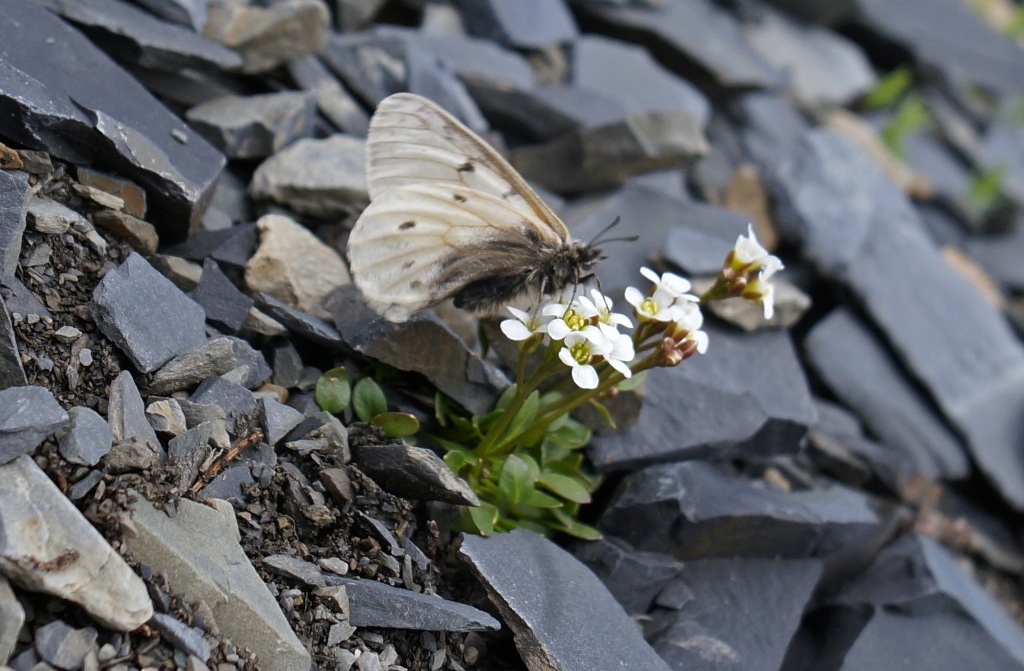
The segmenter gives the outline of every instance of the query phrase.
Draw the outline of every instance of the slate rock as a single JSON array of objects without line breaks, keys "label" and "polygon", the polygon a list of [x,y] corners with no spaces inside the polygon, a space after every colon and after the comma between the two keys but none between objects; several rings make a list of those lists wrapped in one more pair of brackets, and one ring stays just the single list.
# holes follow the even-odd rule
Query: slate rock
[{"label": "slate rock", "polygon": [[197,496],[201,499],[211,498],[237,502],[241,505],[246,499],[241,488],[254,483],[253,470],[249,465],[239,465],[225,469],[212,478],[199,492]]},{"label": "slate rock", "polygon": [[237,52],[243,59],[242,71],[249,74],[266,72],[291,59],[323,50],[330,22],[330,15],[326,4],[320,0],[285,0],[266,7],[234,3],[228,0],[219,0],[208,4],[208,21],[204,31],[205,35]]},{"label": "slate rock", "polygon": [[14,170],[0,170],[0,279],[6,283],[7,279],[14,276],[22,246],[22,240],[26,225],[26,211],[31,195],[28,173]]},{"label": "slate rock", "polygon": [[398,442],[381,445],[355,445],[353,456],[360,470],[380,485],[384,490],[402,497],[422,500],[447,502],[456,505],[480,506],[479,500],[469,485],[455,474],[434,451]]},{"label": "slate rock", "polygon": [[61,430],[68,423],[68,416],[49,390],[38,386],[23,386],[0,390],[0,464],[4,464],[29,453],[48,436]]},{"label": "slate rock", "polygon": [[208,321],[233,333],[241,329],[249,312],[253,305],[253,300],[241,292],[223,272],[213,259],[206,259],[203,265],[203,271],[198,285],[188,295],[202,307]]},{"label": "slate rock", "polygon": [[687,461],[650,467],[628,475],[621,483],[610,506],[601,518],[601,528],[633,544],[637,549],[674,555],[680,559],[731,556],[756,557],[821,557],[859,540],[861,535],[875,530],[880,523],[866,496],[854,490],[838,486],[802,491],[782,492],[760,482],[733,475],[704,462]]},{"label": "slate rock", "polygon": [[143,500],[132,510],[132,520],[138,531],[137,535],[125,538],[134,559],[150,565],[156,573],[166,572],[171,581],[169,587],[176,593],[184,593],[189,600],[205,602],[210,608],[221,632],[239,645],[244,645],[258,655],[261,668],[270,671],[308,671],[310,663],[309,653],[295,635],[274,599],[235,539],[231,525],[214,509],[182,498],[178,503],[177,514],[172,519]]},{"label": "slate rock", "polygon": [[151,601],[141,580],[31,458],[23,456],[0,467],[0,491],[4,491],[4,505],[0,507],[0,527],[3,531],[3,542],[0,546],[0,564],[5,575],[15,583],[29,590],[57,596],[77,604],[103,626],[119,631],[132,631],[147,621],[153,612]]},{"label": "slate rock", "polygon": [[234,432],[237,422],[244,417],[253,417],[258,408],[252,392],[240,385],[226,380],[220,377],[212,377],[203,381],[196,389],[188,399],[191,403],[210,404],[216,405],[224,409],[226,414],[226,428],[229,433]]},{"label": "slate rock", "polygon": [[77,166],[76,171],[77,178],[80,184],[105,191],[121,199],[123,203],[123,211],[135,217],[144,218],[147,212],[147,203],[145,191],[133,182],[123,178],[83,166]]},{"label": "slate rock", "polygon": [[781,667],[790,642],[800,625],[803,612],[811,601],[824,562],[817,559],[772,559],[723,558],[688,561],[682,568],[679,579],[692,596],[680,609],[653,616],[657,626],[667,628],[650,639],[652,647],[674,669],[709,671],[726,668],[754,671],[775,671]]},{"label": "slate rock", "polygon": [[12,318],[4,299],[0,295],[0,390],[20,386],[27,386],[28,382],[21,360],[17,344]]},{"label": "slate rock", "polygon": [[179,492],[186,492],[197,479],[200,467],[210,455],[209,443],[213,428],[211,422],[204,422],[189,429],[170,440],[167,448],[168,456],[168,465],[172,467],[178,476],[177,485]]},{"label": "slate rock", "polygon": [[267,293],[259,292],[254,297],[256,305],[259,309],[286,327],[293,333],[301,336],[313,342],[335,350],[344,349],[345,343],[339,331],[327,321],[312,314],[295,309]]},{"label": "slate rock", "polygon": [[293,388],[298,385],[304,367],[300,354],[293,344],[287,341],[273,345],[270,354],[272,368],[273,372],[271,382],[287,389]]},{"label": "slate rock", "polygon": [[350,283],[351,279],[346,266],[339,253],[323,242],[309,230],[288,217],[277,215],[266,215],[257,221],[261,244],[245,266],[245,282],[250,290],[269,294],[291,306],[321,317],[328,316],[322,306],[324,298],[336,287]]},{"label": "slate rock", "polygon": [[115,443],[129,440],[135,438],[155,448],[162,449],[155,432],[146,418],[144,402],[130,372],[126,370],[120,373],[111,384],[110,391],[107,420],[110,426]]},{"label": "slate rock", "polygon": [[80,500],[90,493],[102,480],[104,475],[103,471],[98,469],[94,469],[89,471],[86,475],[72,485],[67,495],[71,501],[76,501]]},{"label": "slate rock", "polygon": [[962,479],[969,475],[970,465],[961,442],[935,413],[929,403],[906,377],[883,344],[847,308],[838,308],[816,324],[805,340],[805,352],[812,367],[838,398],[856,411],[873,434],[911,459],[917,473],[929,479]]},{"label": "slate rock", "polygon": [[712,78],[717,85],[728,88],[771,88],[783,83],[782,74],[773,66],[746,40],[736,19],[716,4],[707,0],[667,0],[656,7],[632,6],[613,6],[601,3],[584,3],[579,6],[582,12],[593,21],[592,27],[608,34],[641,35],[645,41],[658,42],[671,51],[672,57],[696,64]]},{"label": "slate rock", "polygon": [[590,458],[599,470],[611,470],[683,458],[723,456],[723,447],[731,456],[750,458],[782,453],[795,453],[808,427],[816,422],[816,413],[806,378],[788,334],[783,331],[763,331],[747,334],[738,334],[708,325],[706,329],[711,343],[706,354],[692,357],[678,367],[652,370],[645,383],[645,401],[636,424],[625,431],[596,437],[589,449]]},{"label": "slate rock", "polygon": [[351,459],[348,431],[338,418],[330,413],[322,410],[308,416],[295,427],[285,439],[290,441],[301,438],[320,443],[323,450],[335,453],[342,463],[348,463]]},{"label": "slate rock", "polygon": [[18,641],[19,635],[25,622],[26,616],[24,609],[17,598],[6,577],[0,576],[0,665],[8,663]]},{"label": "slate rock", "polygon": [[[843,138],[821,129],[806,132],[789,151],[790,161],[765,163],[762,167],[772,173],[773,191],[779,206],[779,221],[794,238],[802,240],[804,252],[821,273],[849,286],[893,346],[902,362],[934,399],[947,418],[964,437],[973,459],[1011,505],[1024,509],[1024,459],[1019,450],[1020,427],[1024,421],[1024,354],[1003,317],[980,297],[977,290],[947,264],[932,243],[906,198],[892,186],[869,158]],[[902,291],[894,291],[894,277],[909,276],[916,278],[912,283],[898,283]],[[975,351],[978,356],[962,357],[964,351]]]},{"label": "slate rock", "polygon": [[270,445],[276,445],[293,429],[304,419],[302,413],[269,397],[261,397],[258,402],[261,408],[264,425],[265,439]]},{"label": "slate rock", "polygon": [[33,230],[46,235],[56,235],[65,233],[75,223],[84,220],[83,216],[59,202],[47,199],[33,197],[28,200],[26,215],[27,222]]},{"label": "slate rock", "polygon": [[206,23],[207,11],[206,3],[202,0],[139,0],[138,4],[144,7],[161,18],[193,28],[196,32],[201,34]]},{"label": "slate rock", "polygon": [[301,582],[309,586],[322,587],[326,585],[325,578],[320,568],[313,563],[292,555],[277,554],[263,557],[262,562],[264,567],[268,572],[283,576],[287,578]]},{"label": "slate rock", "polygon": [[615,599],[587,567],[546,538],[521,528],[483,538],[463,534],[459,553],[486,587],[489,597],[513,632],[519,653],[529,668],[576,670],[623,668],[647,669],[654,671],[668,668],[649,647],[632,621]]},{"label": "slate rock", "polygon": [[680,268],[688,277],[715,276],[720,272],[726,256],[733,246],[738,236],[746,235],[749,218],[742,214],[725,208],[698,202],[681,202],[676,209],[680,214],[680,222],[669,227],[661,254],[662,258]]},{"label": "slate rock", "polygon": [[263,355],[244,340],[229,336],[218,336],[205,342],[195,349],[182,353],[164,365],[152,377],[147,387],[150,393],[161,394],[188,389],[208,378],[222,375],[234,371],[246,371],[241,386],[254,389],[270,377],[271,371]]},{"label": "slate rock", "polygon": [[1019,206],[1024,205],[1024,160],[1020,155],[1024,147],[1024,133],[1013,123],[1007,123],[997,119],[990,124],[981,139],[980,154],[980,162],[985,169],[1001,171],[1000,192]]},{"label": "slate rock", "polygon": [[630,616],[644,615],[648,612],[657,596],[682,570],[684,564],[671,556],[649,552],[635,551],[629,543],[612,536],[607,536],[602,539],[590,542],[580,542],[573,552],[574,556],[585,564],[601,579],[605,586]]},{"label": "slate rock", "polygon": [[1018,261],[1024,251],[1024,223],[1019,218],[1013,229],[1006,233],[995,235],[976,235],[968,236],[962,241],[963,249],[1004,291],[1017,292],[1024,290],[1024,271]]},{"label": "slate rock", "polygon": [[92,409],[81,406],[72,408],[68,411],[69,421],[67,427],[58,437],[58,446],[62,456],[70,462],[85,465],[96,465],[112,447],[113,435],[110,427],[106,420]]},{"label": "slate rock", "polygon": [[325,307],[331,314],[346,345],[353,350],[400,370],[419,372],[440,390],[474,413],[487,413],[508,381],[500,371],[474,354],[452,329],[430,311],[420,312],[404,323],[392,323],[372,312],[353,284],[338,288],[326,298]]},{"label": "slate rock", "polygon": [[246,159],[263,158],[277,152],[295,140],[312,135],[316,101],[309,93],[286,91],[282,92],[247,96],[232,96],[213,99],[191,108],[186,113],[186,119],[205,137],[228,157],[234,159]]},{"label": "slate rock", "polygon": [[540,49],[547,46],[570,41],[579,33],[567,3],[562,0],[531,0],[527,2],[510,3],[499,0],[460,0],[461,16],[468,32],[474,36],[498,42],[512,47],[526,49]]},{"label": "slate rock", "polygon": [[39,628],[35,632],[33,643],[36,651],[43,660],[59,668],[71,671],[76,671],[81,668],[87,655],[91,652],[95,653],[98,648],[96,641],[98,637],[98,631],[91,627],[80,629],[75,629],[60,620],[56,620]]},{"label": "slate rock", "polygon": [[150,401],[145,410],[148,421],[156,432],[176,436],[180,435],[187,430],[187,421],[178,399],[172,398]]},{"label": "slate rock", "polygon": [[851,103],[874,87],[876,78],[870,62],[859,46],[836,32],[792,20],[787,14],[763,8],[757,20],[743,24],[743,33],[752,46],[763,55],[768,62],[789,75],[788,88],[802,105],[812,108],[832,106],[843,106]]},{"label": "slate rock", "polygon": [[205,316],[202,307],[189,298],[150,265],[144,258],[133,252],[122,265],[108,272],[93,291],[92,304],[96,312],[96,322],[101,331],[119,347],[142,373],[152,372],[174,357],[205,342]]},{"label": "slate rock", "polygon": [[287,64],[288,72],[299,87],[315,94],[317,109],[325,117],[341,132],[358,137],[366,137],[369,125],[369,115],[319,58],[312,55],[302,57],[290,60]]},{"label": "slate rock", "polygon": [[112,210],[103,210],[93,214],[93,222],[100,228],[114,236],[122,239],[137,252],[148,257],[155,253],[159,244],[159,236],[154,225],[125,213]]},{"label": "slate rock", "polygon": [[156,467],[161,463],[163,455],[163,449],[138,437],[132,437],[127,439],[115,442],[112,448],[102,459],[104,470],[114,474],[120,474],[144,471]]},{"label": "slate rock", "polygon": [[175,648],[204,662],[208,661],[212,651],[211,645],[204,640],[202,630],[192,627],[169,615],[156,612],[150,622],[163,638],[173,644]]},{"label": "slate rock", "polygon": [[[38,4],[5,0],[0,15],[0,36],[9,51],[5,64],[8,69],[0,90],[13,115],[7,131],[9,137],[29,149],[47,151],[58,158],[74,163],[100,164],[146,188],[154,223],[165,241],[183,238],[203,214],[208,196],[225,163],[223,157],[76,30]],[[65,130],[54,134],[55,126]]]},{"label": "slate rock", "polygon": [[365,171],[365,143],[363,139],[336,133],[329,138],[300,140],[276,153],[257,167],[248,191],[256,200],[272,200],[300,213],[324,219],[331,219],[361,211],[369,201]]},{"label": "slate rock", "polygon": [[328,576],[328,585],[344,585],[350,604],[349,624],[356,627],[372,627],[436,631],[469,631],[496,630],[500,628],[500,623],[485,612],[468,605],[391,586],[374,580],[364,579],[360,580],[337,576]]},{"label": "slate rock", "polygon": [[243,63],[239,55],[187,28],[160,19],[129,3],[118,0],[43,0],[42,4],[77,26],[115,59],[123,63],[172,72],[188,68],[212,71],[237,69]]}]

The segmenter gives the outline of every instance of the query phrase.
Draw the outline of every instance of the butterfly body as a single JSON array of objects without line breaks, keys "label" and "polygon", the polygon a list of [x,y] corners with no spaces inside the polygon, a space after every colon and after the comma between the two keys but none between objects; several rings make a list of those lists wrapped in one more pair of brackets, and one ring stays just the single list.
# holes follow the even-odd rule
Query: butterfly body
[{"label": "butterfly body", "polygon": [[417,95],[402,93],[384,99],[373,116],[367,143],[367,170],[371,202],[353,228],[347,248],[353,280],[375,310],[392,321],[403,321],[416,311],[451,298],[458,307],[481,313],[493,313],[505,304],[535,294],[554,294],[585,279],[599,257],[597,249],[571,239],[565,226],[509,164],[483,140],[434,103]]}]

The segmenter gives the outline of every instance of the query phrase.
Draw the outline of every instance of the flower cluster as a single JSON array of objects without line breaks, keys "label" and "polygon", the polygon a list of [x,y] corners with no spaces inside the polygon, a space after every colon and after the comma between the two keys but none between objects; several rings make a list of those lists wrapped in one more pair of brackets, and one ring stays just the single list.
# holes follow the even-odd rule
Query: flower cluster
[{"label": "flower cluster", "polygon": [[784,267],[780,260],[770,253],[757,241],[752,224],[748,228],[748,236],[739,236],[735,246],[729,253],[714,286],[705,293],[704,300],[710,300],[738,296],[763,306],[765,319],[771,319],[774,313],[774,287],[770,282],[771,277]]}]

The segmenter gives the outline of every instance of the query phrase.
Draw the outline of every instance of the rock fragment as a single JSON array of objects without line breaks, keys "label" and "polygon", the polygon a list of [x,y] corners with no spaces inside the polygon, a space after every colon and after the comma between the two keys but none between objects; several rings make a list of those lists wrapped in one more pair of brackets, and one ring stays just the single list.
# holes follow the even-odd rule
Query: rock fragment
[{"label": "rock fragment", "polygon": [[113,438],[112,430],[106,420],[92,409],[82,406],[72,408],[68,411],[69,421],[67,427],[58,437],[58,445],[62,456],[72,463],[94,466],[111,450]]},{"label": "rock fragment", "polygon": [[68,423],[68,415],[48,390],[38,386],[23,386],[0,390],[0,464],[7,463],[29,453],[47,437],[63,428]]},{"label": "rock fragment", "polygon": [[331,219],[361,211],[369,201],[365,172],[365,140],[339,133],[324,139],[306,139],[298,141],[270,157],[257,168],[249,188],[250,193],[256,200],[272,200],[287,206],[299,213],[326,219]]}]

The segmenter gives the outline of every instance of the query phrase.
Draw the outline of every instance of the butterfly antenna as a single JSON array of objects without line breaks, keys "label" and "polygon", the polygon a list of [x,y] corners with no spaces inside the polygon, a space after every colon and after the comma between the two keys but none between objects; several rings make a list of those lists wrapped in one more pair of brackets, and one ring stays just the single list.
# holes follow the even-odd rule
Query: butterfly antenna
[{"label": "butterfly antenna", "polygon": [[591,246],[598,244],[600,244],[600,239],[603,235],[616,226],[620,223],[621,217],[617,215],[614,220],[605,227],[597,234],[592,239],[588,244]]}]

